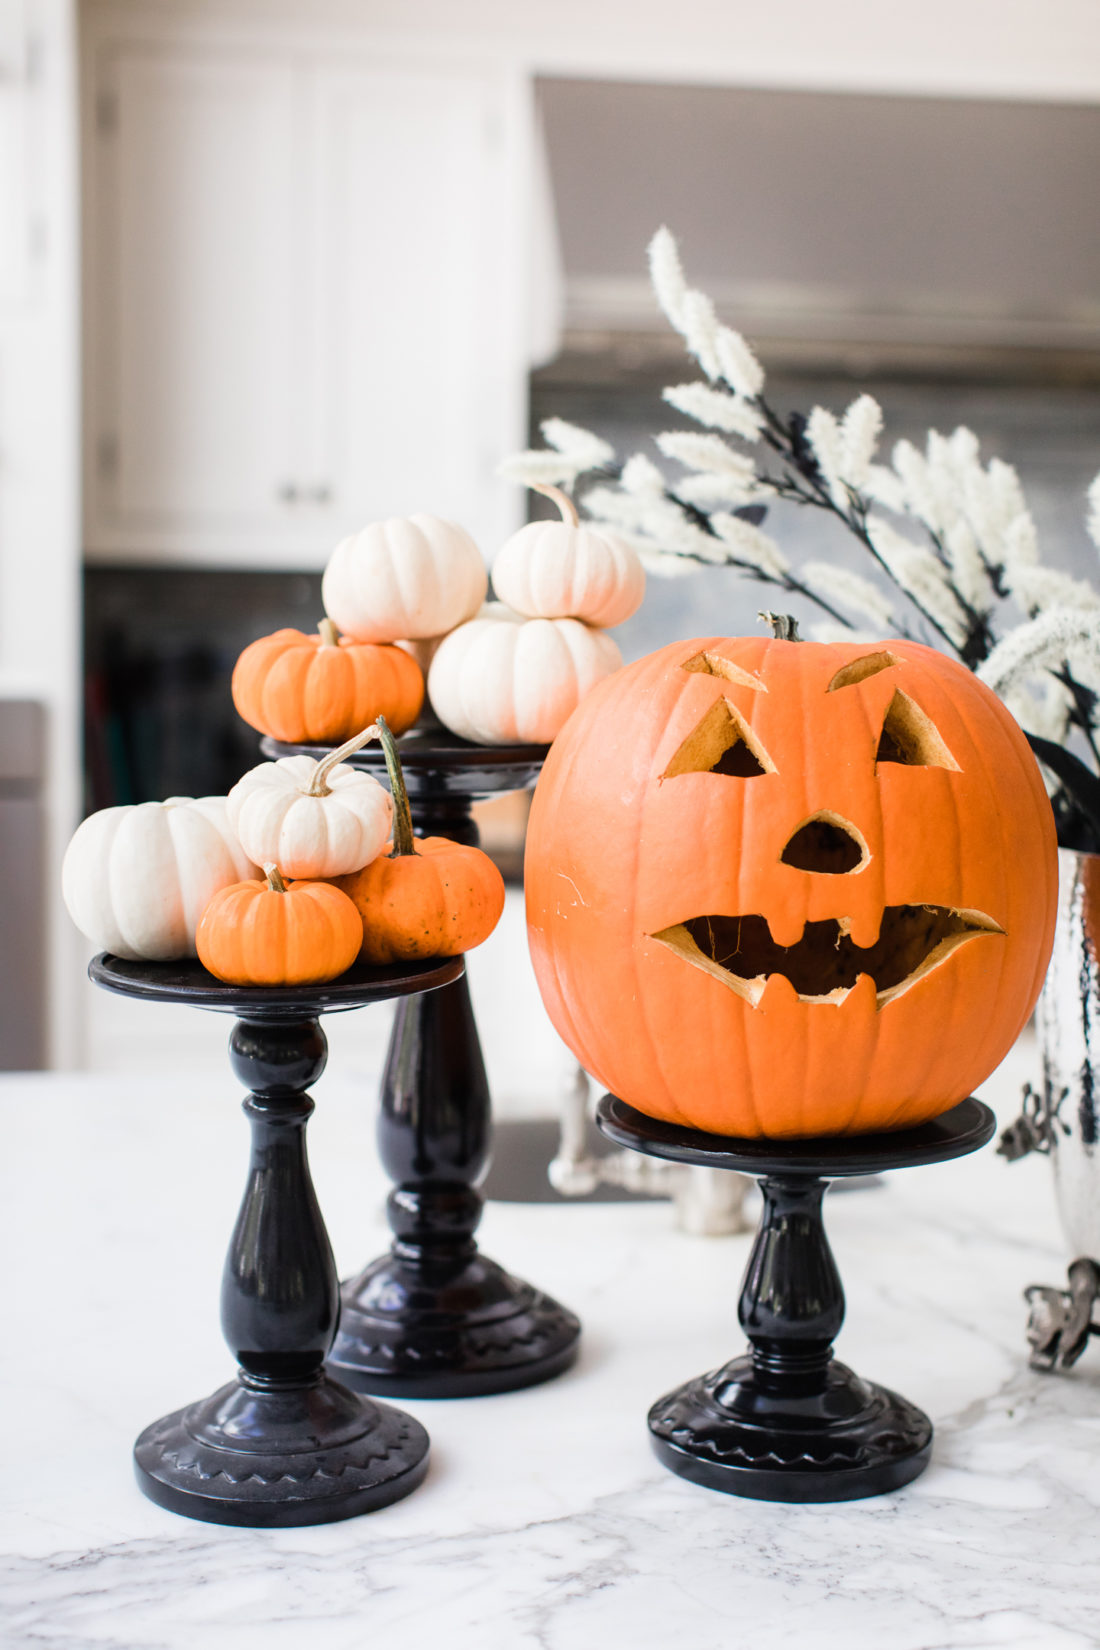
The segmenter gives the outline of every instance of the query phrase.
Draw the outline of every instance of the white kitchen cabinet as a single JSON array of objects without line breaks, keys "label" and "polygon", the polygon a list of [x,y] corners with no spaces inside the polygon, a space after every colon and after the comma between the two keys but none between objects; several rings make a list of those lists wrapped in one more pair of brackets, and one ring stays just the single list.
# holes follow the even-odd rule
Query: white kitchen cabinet
[{"label": "white kitchen cabinet", "polygon": [[507,333],[501,334],[502,282],[509,274],[502,121],[491,80],[470,74],[363,68],[319,71],[315,84],[319,189],[310,311],[319,323],[310,353],[318,371],[312,473],[333,490],[337,510],[354,525],[380,513],[406,514],[423,508],[471,524],[486,515],[485,492],[512,492],[492,476],[497,462],[525,432],[512,426],[516,397],[509,393]]},{"label": "white kitchen cabinet", "polygon": [[502,455],[524,443],[526,359],[522,324],[523,222],[515,197],[523,106],[500,71],[268,43],[257,40],[117,39],[97,43],[89,68],[87,227],[86,553],[100,561],[319,567],[338,538],[378,516],[428,510],[462,521],[489,552],[514,525],[522,500],[493,474]]}]

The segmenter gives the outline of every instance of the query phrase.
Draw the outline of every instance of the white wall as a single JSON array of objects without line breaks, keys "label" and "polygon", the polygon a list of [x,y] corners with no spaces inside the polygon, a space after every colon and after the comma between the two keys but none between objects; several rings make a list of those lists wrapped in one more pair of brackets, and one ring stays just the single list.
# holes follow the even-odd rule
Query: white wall
[{"label": "white wall", "polygon": [[0,412],[0,696],[37,698],[46,705],[48,722],[47,807],[48,811],[50,1046],[54,1064],[72,1065],[78,1058],[79,947],[59,897],[57,867],[77,816],[79,777],[79,513],[75,32],[74,0],[1,0],[9,72],[0,79],[0,160],[9,182],[0,202]]},{"label": "white wall", "polygon": [[[520,61],[537,73],[725,84],[1095,101],[1100,97],[1100,9],[1093,0],[920,0],[919,4],[886,3],[882,0],[792,0],[770,5],[754,0],[564,0],[400,0],[212,0],[194,0],[198,10],[219,18],[240,9],[267,16],[272,8],[293,19],[345,16],[387,37],[463,52],[494,51]],[[143,10],[155,14],[163,0],[145,0]]]}]

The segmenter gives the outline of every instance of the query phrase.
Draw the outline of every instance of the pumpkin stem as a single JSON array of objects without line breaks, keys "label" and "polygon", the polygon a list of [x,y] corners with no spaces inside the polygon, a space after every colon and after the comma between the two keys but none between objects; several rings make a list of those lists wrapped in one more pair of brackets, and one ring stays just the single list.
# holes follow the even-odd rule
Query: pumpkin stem
[{"label": "pumpkin stem", "polygon": [[327,616],[317,623],[322,646],[339,646],[339,632],[334,622]]},{"label": "pumpkin stem", "polygon": [[280,872],[278,866],[273,862],[263,864],[262,868],[266,877],[268,891],[282,894],[288,892],[287,885]]},{"label": "pumpkin stem", "polygon": [[579,514],[573,501],[564,491],[550,484],[531,482],[530,488],[553,500],[560,512],[562,520],[573,528],[580,526]]},{"label": "pumpkin stem", "polygon": [[303,794],[312,797],[323,797],[331,794],[327,781],[328,774],[347,757],[361,748],[372,739],[379,736],[378,722],[371,725],[320,760],[317,764],[308,786],[304,788]]},{"label": "pumpkin stem", "polygon": [[772,626],[776,639],[788,641],[802,641],[799,634],[797,621],[793,616],[764,611],[758,613],[759,619]]},{"label": "pumpkin stem", "polygon": [[400,759],[392,733],[384,717],[379,715],[376,724],[385,759],[394,805],[393,832],[393,848],[390,858],[416,853],[410,807]]}]

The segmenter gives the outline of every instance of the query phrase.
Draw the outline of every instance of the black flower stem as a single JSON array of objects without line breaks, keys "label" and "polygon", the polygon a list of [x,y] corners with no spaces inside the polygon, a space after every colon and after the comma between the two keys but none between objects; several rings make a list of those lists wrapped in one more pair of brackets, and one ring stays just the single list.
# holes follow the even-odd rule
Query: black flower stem
[{"label": "black flower stem", "polygon": [[1095,704],[1095,696],[1073,676],[1068,660],[1066,660],[1059,671],[1052,672],[1068,690],[1073,698],[1074,706],[1070,719],[1082,732],[1097,765],[1100,770],[1100,751],[1095,740],[1092,714]]},{"label": "black flower stem", "polygon": [[[950,649],[972,668],[988,655],[991,643],[986,619],[951,587],[967,625],[967,637],[961,648],[935,618],[901,582],[875,547],[866,527],[867,507],[861,496],[848,489],[852,508],[848,512],[837,505],[817,475],[795,451],[790,430],[762,395],[754,398],[766,421],[763,437],[767,445],[781,457],[788,470],[786,496],[797,502],[822,508],[834,515],[858,538],[890,581],[940,636]],[[940,561],[946,565],[945,551],[937,536],[928,529]]]}]

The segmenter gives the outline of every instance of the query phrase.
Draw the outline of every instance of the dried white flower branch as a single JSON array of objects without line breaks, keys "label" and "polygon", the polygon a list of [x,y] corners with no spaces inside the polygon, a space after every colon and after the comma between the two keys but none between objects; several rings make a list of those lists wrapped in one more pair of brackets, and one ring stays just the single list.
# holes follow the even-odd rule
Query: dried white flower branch
[{"label": "dried white flower branch", "polygon": [[[1073,736],[1085,740],[1100,769],[1100,592],[1041,563],[1036,527],[1015,469],[996,457],[984,465],[977,436],[963,426],[946,435],[930,429],[923,450],[905,439],[894,444],[890,464],[875,462],[882,430],[882,411],[871,395],[858,395],[839,418],[824,407],[782,417],[766,398],[764,369],[743,337],[720,320],[709,297],[687,283],[675,239],[662,227],[648,249],[657,302],[702,369],[706,380],[667,387],[663,399],[708,432],[659,432],[654,438],[661,453],[686,469],[674,482],[640,453],[619,468],[612,449],[592,433],[553,419],[542,427],[552,450],[520,454],[502,469],[515,479],[553,481],[572,488],[586,471],[602,472],[605,479],[581,499],[588,514],[628,535],[652,571],[668,576],[702,565],[726,564],[768,585],[808,598],[826,615],[828,633],[860,636],[849,615],[854,613],[898,635],[912,637],[911,618],[977,672],[1016,709],[1042,758],[1069,790],[1100,851],[1100,783],[1063,747]],[[760,526],[769,498],[829,512],[857,539],[908,607],[900,614],[885,591],[845,568],[818,561],[794,567]],[[1087,530],[1100,553],[1100,475],[1088,489]],[[1008,602],[1019,610],[1023,620],[998,639]]]}]

